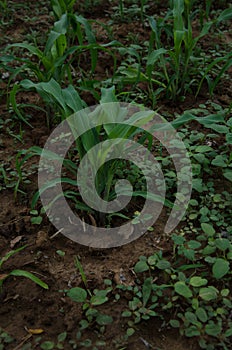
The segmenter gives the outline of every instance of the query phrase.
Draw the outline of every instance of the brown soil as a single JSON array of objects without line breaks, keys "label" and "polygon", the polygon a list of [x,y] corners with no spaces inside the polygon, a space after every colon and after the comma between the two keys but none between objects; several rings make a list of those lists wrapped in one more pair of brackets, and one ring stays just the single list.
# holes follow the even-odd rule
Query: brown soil
[{"label": "brown soil", "polygon": [[[103,279],[111,279],[115,287],[119,280],[119,273],[123,272],[126,284],[133,284],[136,278],[133,272],[133,266],[138,260],[139,256],[152,254],[156,251],[162,250],[165,256],[171,255],[172,247],[163,231],[167,216],[164,209],[159,220],[154,227],[154,231],[146,233],[139,239],[127,245],[118,248],[103,250],[97,250],[78,245],[60,234],[52,239],[50,238],[56,231],[46,218],[40,226],[32,225],[30,221],[30,201],[37,188],[36,170],[28,176],[31,181],[29,185],[24,184],[19,188],[25,193],[18,193],[16,198],[12,188],[2,189],[0,193],[0,257],[10,250],[26,244],[26,248],[9,259],[4,265],[2,273],[7,273],[15,268],[22,269],[33,273],[49,285],[49,290],[44,290],[26,278],[16,277],[9,277],[4,283],[4,288],[0,298],[0,327],[6,331],[15,338],[15,342],[5,349],[21,349],[22,344],[32,340],[33,336],[27,340],[27,329],[43,329],[43,340],[55,340],[59,334],[67,330],[69,339],[74,339],[77,331],[77,324],[83,318],[80,305],[71,301],[63,291],[72,287],[80,286],[84,287],[80,274],[74,264],[75,255],[79,258],[87,277],[89,290],[104,288]],[[99,309],[113,316],[114,323],[106,328],[103,338],[107,343],[107,349],[124,349],[137,350],[148,349],[175,350],[198,349],[196,342],[180,337],[178,330],[162,329],[162,322],[156,318],[138,325],[137,331],[125,344],[123,338],[126,327],[126,321],[120,317],[128,301],[126,297],[115,303],[113,296],[109,302]],[[50,132],[46,124],[46,116],[34,110],[30,110],[32,117],[31,121],[33,128],[23,125],[23,142],[19,142],[9,131],[6,124],[0,131],[0,154],[1,164],[15,170],[15,157],[19,151],[35,145],[43,146]],[[39,30],[41,38],[53,21],[46,8],[39,8],[34,14],[38,18],[33,20],[29,17],[37,7],[29,1],[15,1],[20,4],[26,3],[28,7],[25,12],[21,6],[10,14],[10,25],[1,28],[4,36],[1,40],[2,48],[8,43],[23,41],[25,36],[29,31]],[[195,107],[209,99],[208,95],[203,89],[197,100],[191,95],[180,105],[172,104],[168,101],[160,102],[160,111],[171,114]],[[115,23],[113,29],[117,40],[128,42],[127,33],[138,34],[138,40],[148,39],[148,31],[140,25],[136,26],[131,23]],[[214,102],[227,106],[231,100],[231,83],[226,82],[218,88],[214,97]],[[111,7],[111,3],[107,2],[101,7],[94,7],[92,11],[83,10],[83,14],[90,18],[105,22]],[[111,65],[110,58],[105,60],[103,55],[95,72],[100,79]],[[2,94],[0,102],[1,119],[6,121],[10,117],[6,105],[6,95]],[[16,118],[11,120],[10,129],[15,136],[20,134],[20,125]],[[20,98],[22,103],[33,102],[38,96],[34,94],[23,94]],[[97,339],[97,334],[94,329],[85,332],[85,338]],[[88,104],[94,102],[92,96],[85,92],[82,96]],[[100,42],[104,42],[104,31],[99,29],[98,33]],[[56,250],[62,250],[65,254],[64,258],[58,255]],[[1,84],[1,89],[7,89],[4,80]],[[31,160],[28,165],[36,164],[36,160]],[[232,40],[229,35],[221,40]],[[161,10],[157,6],[153,6],[154,11]],[[64,349],[70,349],[68,343]]]}]

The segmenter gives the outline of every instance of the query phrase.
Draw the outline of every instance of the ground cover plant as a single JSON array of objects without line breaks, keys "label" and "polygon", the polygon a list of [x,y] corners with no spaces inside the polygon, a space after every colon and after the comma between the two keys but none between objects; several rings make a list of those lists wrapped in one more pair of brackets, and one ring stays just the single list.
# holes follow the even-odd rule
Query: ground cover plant
[{"label": "ground cover plant", "polygon": [[[104,1],[45,0],[37,2],[7,0],[0,2],[1,55],[0,60],[0,303],[0,349],[140,349],[186,349],[231,350],[232,328],[231,266],[232,256],[232,114],[231,71],[232,61],[232,6],[226,1],[202,1],[192,0],[162,1],[136,0]],[[131,227],[137,223],[146,198],[146,178],[137,163],[121,159],[105,162],[97,174],[95,184],[99,195],[107,201],[116,199],[115,184],[120,179],[128,179],[133,187],[133,197],[124,210],[105,215],[85,203],[78,192],[76,174],[80,162],[89,151],[100,142],[121,138],[135,140],[150,150],[160,165],[165,179],[166,195],[160,218],[139,239],[117,248],[96,249],[83,246],[68,239],[49,222],[41,202],[37,184],[38,162],[47,138],[58,124],[84,108],[98,104],[104,109],[104,104],[113,102],[132,103],[154,110],[169,122],[184,142],[192,167],[192,194],[185,215],[175,230],[167,234],[164,229],[176,197],[178,176],[172,156],[161,142],[154,140],[149,132],[141,129],[148,117],[145,112],[137,115],[137,126],[125,126],[120,118],[113,125],[105,123],[86,132],[72,145],[63,162],[61,182],[65,197],[72,208],[82,219],[83,227],[87,224],[108,228],[132,221]],[[115,117],[113,108],[105,120]],[[58,185],[56,179],[49,187]],[[152,169],[145,169],[149,177]]]}]

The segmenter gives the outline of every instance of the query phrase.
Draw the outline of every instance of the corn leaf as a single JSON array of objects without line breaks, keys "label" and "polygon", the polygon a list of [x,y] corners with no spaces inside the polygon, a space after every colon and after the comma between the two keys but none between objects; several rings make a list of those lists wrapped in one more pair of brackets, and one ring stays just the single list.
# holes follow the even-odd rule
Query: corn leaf
[{"label": "corn leaf", "polygon": [[35,283],[41,287],[45,289],[47,289],[49,288],[47,284],[33,274],[29,272],[22,270],[14,270],[8,275],[16,276],[25,277],[31,280]]}]

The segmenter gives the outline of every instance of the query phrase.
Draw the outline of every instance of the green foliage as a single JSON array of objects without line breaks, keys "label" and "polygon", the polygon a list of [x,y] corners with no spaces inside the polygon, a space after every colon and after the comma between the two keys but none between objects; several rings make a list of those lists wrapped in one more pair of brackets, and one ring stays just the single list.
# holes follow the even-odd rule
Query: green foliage
[{"label": "green foliage", "polygon": [[7,346],[15,340],[6,332],[1,328],[0,329],[0,350],[2,350],[6,349]]},{"label": "green foliage", "polygon": [[[231,262],[232,236],[227,239],[223,238],[206,223],[198,231],[198,235],[193,241],[184,236],[173,234],[172,238],[174,245],[174,256],[171,262],[162,257],[162,252],[156,253],[148,257],[142,256],[133,268],[137,276],[137,285],[133,287],[119,286],[121,290],[126,290],[131,293],[131,300],[128,305],[129,308],[122,313],[122,317],[129,318],[128,325],[134,329],[136,324],[151,317],[158,317],[175,328],[179,328],[181,334],[187,337],[197,337],[201,349],[208,349],[210,343],[213,350],[220,346],[224,349],[229,349],[230,337],[232,326],[232,322],[227,320],[231,312],[232,302],[229,286],[231,282]],[[161,281],[165,279],[166,283],[156,283],[156,280]],[[210,251],[208,247],[216,247]]]},{"label": "green foliage", "polygon": [[75,0],[51,0],[51,4],[53,12],[56,18],[57,19],[61,18],[63,14],[68,13],[73,13],[73,5],[75,4]]},{"label": "green foliage", "polygon": [[[232,64],[232,56],[228,49],[222,52],[220,46],[215,47],[215,52],[209,50],[205,53],[202,48],[202,39],[211,39],[214,30],[219,31],[219,27],[232,18],[231,7],[216,14],[210,10],[215,6],[211,0],[207,0],[204,4],[194,1],[170,1],[168,10],[159,16],[144,16],[148,8],[146,1],[119,2],[112,20],[130,21],[140,17],[145,28],[150,27],[151,32],[149,42],[142,42],[137,35],[127,37],[125,46],[113,40],[112,30],[107,24],[101,25],[111,36],[112,41],[105,44],[98,44],[91,22],[74,12],[75,0],[50,0],[55,22],[46,36],[44,45],[26,42],[9,45],[0,59],[0,69],[9,75],[8,88],[12,90],[9,95],[9,104],[12,120],[0,121],[0,131],[7,129],[8,134],[16,141],[24,142],[24,131],[21,125],[18,133],[13,132],[9,124],[21,122],[31,126],[32,121],[25,112],[25,108],[32,107],[47,114],[47,125],[59,123],[71,115],[87,107],[80,92],[84,90],[90,91],[105,114],[104,104],[121,100],[141,102],[155,106],[158,98],[164,96],[171,100],[184,100],[188,93],[199,95],[203,86],[207,82],[209,95],[213,95],[218,84]],[[139,324],[153,317],[159,318],[163,326],[177,328],[180,334],[198,341],[200,348],[208,350],[218,349],[229,350],[232,333],[231,311],[232,307],[231,287],[232,235],[231,215],[232,211],[232,196],[230,192],[232,177],[232,129],[231,106],[226,108],[207,100],[197,108],[185,111],[174,119],[170,116],[172,123],[184,141],[192,163],[193,179],[193,192],[183,223],[170,237],[172,253],[168,258],[160,251],[148,256],[141,256],[134,266],[135,281],[133,285],[122,284],[115,287],[110,279],[105,280],[105,289],[91,289],[80,259],[76,258],[75,264],[82,281],[80,285],[64,291],[73,302],[79,303],[81,312],[77,328],[76,339],[69,340],[66,332],[61,333],[56,340],[39,339],[36,346],[42,349],[65,349],[67,341],[72,348],[106,348],[106,343],[101,338],[106,326],[113,322],[112,316],[101,312],[110,304],[122,300],[128,304],[123,310],[121,317],[126,324],[121,348],[126,350],[128,338],[136,332]],[[173,201],[176,178],[176,173],[172,160],[161,145],[153,144],[146,133],[142,135],[139,126],[148,120],[145,113],[138,117],[138,127],[124,127],[123,118],[117,121],[113,110],[111,115],[107,115],[106,122],[82,135],[70,151],[63,163],[64,173],[61,180],[69,189],[63,192],[66,198],[74,203],[76,209],[93,215],[99,224],[111,226],[113,213],[107,217],[99,216],[79,199],[76,183],[73,179],[80,161],[91,148],[101,142],[117,138],[139,138],[140,143],[151,149],[162,166],[166,181],[168,201]],[[126,178],[134,185],[134,196],[145,197],[146,189],[144,178],[136,165],[121,160],[116,162],[106,162],[96,177],[97,192],[108,202],[115,198],[114,186],[117,179]],[[29,157],[41,155],[42,149],[35,146],[26,151],[20,151],[15,159],[15,169],[6,163],[0,165],[0,190],[14,188],[15,194],[23,191],[31,172],[23,171]],[[106,71],[103,83],[94,77],[100,53],[112,55],[113,73],[110,79]],[[17,269],[0,274],[0,288],[8,276],[20,276],[28,278],[44,288],[49,288],[45,283],[29,272]],[[16,102],[19,92],[33,91],[39,94],[46,108],[32,104]],[[32,200],[31,222],[38,225],[42,224],[43,210],[35,209],[40,195],[37,191]],[[4,331],[0,329],[0,349],[5,348],[14,340]],[[1,26],[9,17],[8,1],[0,1],[2,13]],[[92,329],[96,330],[100,339],[95,342],[84,335]],[[8,253],[0,259],[0,266],[13,255],[25,247],[21,247]],[[120,64],[115,75],[116,49],[120,56]],[[88,68],[82,69],[83,55],[89,62]],[[62,259],[64,252],[56,249],[57,259]],[[132,223],[137,223],[139,219],[135,211]],[[60,160],[56,154],[47,154],[52,159]],[[83,5],[87,8],[95,2],[90,0]],[[129,219],[124,213],[117,213],[122,219]],[[29,349],[35,346],[29,343],[22,348]],[[1,98],[5,98],[9,92],[2,91]],[[58,179],[47,186],[56,186]],[[2,83],[7,78],[0,77]],[[115,124],[110,126],[113,117]],[[195,24],[199,20],[200,28]]]},{"label": "green foliage", "polygon": [[112,6],[113,14],[111,15],[114,22],[118,21],[121,22],[131,22],[136,19],[140,19],[143,24],[144,24],[145,20],[145,15],[146,11],[149,6],[147,3],[147,0],[142,0],[138,1],[138,0],[126,2],[122,0],[120,0],[118,4],[118,6]]},{"label": "green foliage", "polygon": [[[115,139],[128,139],[132,140],[139,134],[138,142],[145,145],[150,136],[149,132],[143,132],[139,126],[142,125],[153,118],[153,113],[142,111],[139,113],[135,112],[129,119],[125,119],[127,115],[126,109],[118,104],[114,105],[115,110],[108,110],[104,107],[107,103],[116,102],[115,92],[114,87],[102,90],[100,105],[98,109],[86,115],[86,118],[80,118],[79,125],[76,126],[88,131],[84,133],[77,139],[74,151],[78,151],[79,162],[83,159],[86,154],[90,155],[90,150],[102,142]],[[47,103],[56,105],[63,120],[72,114],[81,110],[85,105],[72,85],[64,89],[53,79],[48,82],[34,83],[28,80],[21,81],[21,85],[25,89],[30,89],[35,88]],[[101,152],[101,157],[93,155],[89,156],[93,169],[99,169],[96,175],[95,185],[97,193],[106,201],[112,200],[116,198],[114,186],[116,180],[115,175],[120,177],[122,161],[118,159],[106,162],[107,155],[110,150],[107,142],[103,152]],[[84,204],[78,199],[79,193],[76,182],[70,177],[77,169],[76,161],[72,160],[71,150],[68,159],[64,161],[64,165],[67,171],[71,174],[61,178],[61,183],[66,183],[75,186],[72,190],[65,192],[65,196],[73,201],[77,209],[86,211],[90,213],[95,213],[90,206]],[[126,170],[128,176],[133,185],[137,183],[137,187],[132,196],[138,196],[146,198],[147,192],[142,177],[141,172],[137,173],[137,167],[131,166],[131,168]],[[19,163],[19,173],[28,159],[33,156],[42,154],[42,149],[38,147],[32,147],[22,159]],[[104,123],[90,129],[89,120],[94,113],[100,113],[101,110],[104,114]],[[106,214],[100,214],[96,218],[99,224],[106,225]],[[44,187],[40,189],[40,194],[46,190],[47,186],[55,186],[60,180],[56,179]],[[39,198],[39,192],[37,192],[32,201],[32,207],[34,208]],[[48,152],[47,154],[49,158],[59,160],[59,155]],[[95,203],[95,198],[90,189],[88,197],[93,204]],[[125,143],[118,143],[122,154],[125,150]],[[153,171],[148,164],[146,169],[147,173]],[[138,187],[139,185],[138,178],[143,186],[141,191]],[[39,223],[39,215],[34,221]],[[125,194],[128,190],[125,186]],[[76,132],[74,127],[73,133]],[[80,186],[81,179],[78,184]]]},{"label": "green foliage", "polygon": [[[47,284],[33,274],[27,271],[16,269],[8,273],[1,274],[0,277],[0,292],[1,292],[4,280],[10,276],[16,276],[25,277],[31,280],[42,288],[47,289],[49,288]],[[27,246],[23,246],[15,250],[12,250],[5,255],[4,257],[0,258],[0,269],[2,269],[2,266],[4,262],[5,262],[12,256],[18,252],[24,249]]]},{"label": "green foliage", "polygon": [[[148,18],[152,31],[149,46],[149,51],[147,59],[147,65],[146,72],[150,82],[152,84],[158,81],[159,85],[164,84],[163,88],[158,90],[159,94],[164,89],[168,97],[175,99],[184,95],[186,91],[190,91],[191,86],[196,83],[199,68],[200,68],[200,59],[196,55],[196,48],[199,40],[208,34],[212,26],[224,20],[230,19],[232,15],[231,9],[224,10],[215,21],[205,22],[198,37],[194,37],[192,32],[191,15],[191,2],[182,0],[172,1],[172,11],[168,12],[166,16],[162,19],[156,20],[152,17]],[[203,72],[203,77],[199,83],[197,92],[198,94],[205,78],[208,81],[210,94],[212,93],[225,71],[232,63],[231,52],[229,54],[213,61]],[[213,83],[208,79],[208,74],[214,66],[224,61],[225,63]],[[173,44],[172,48],[165,48],[161,38],[164,29]],[[172,19],[172,26],[165,22]]]},{"label": "green foliage", "polygon": [[[128,327],[135,330],[137,324],[143,319],[147,319],[153,316],[161,318],[163,322],[179,329],[181,334],[187,337],[195,337],[202,349],[214,349],[218,348],[229,349],[230,337],[232,330],[232,323],[228,318],[231,312],[232,302],[230,290],[231,278],[231,266],[232,234],[231,219],[232,207],[231,194],[225,191],[218,193],[216,189],[216,178],[210,166],[218,167],[223,173],[230,170],[230,161],[226,161],[230,156],[230,144],[226,144],[230,130],[230,120],[228,112],[220,109],[219,105],[213,105],[219,112],[211,115],[206,108],[193,111],[187,111],[173,122],[174,126],[186,124],[184,129],[180,129],[192,161],[194,178],[193,194],[185,220],[185,227],[171,236],[173,243],[173,255],[171,261],[162,257],[162,251],[148,257],[142,256],[133,268],[138,277],[136,287],[130,287],[123,286],[119,288],[131,292],[131,300],[128,305],[128,309],[122,313],[122,317],[129,318]],[[189,131],[186,125],[191,120],[197,121],[205,127],[212,130],[212,134]],[[216,148],[213,140],[217,140],[218,135],[226,141]],[[170,171],[170,164],[161,156],[163,163],[168,164],[167,175]],[[175,177],[169,184],[171,189],[175,180]],[[204,115],[199,118],[199,112]],[[223,163],[220,157],[223,153]],[[210,145],[206,144],[209,138]],[[156,283],[156,280],[165,282]],[[170,318],[170,314],[175,316]]]},{"label": "green foliage", "polygon": [[87,279],[81,263],[76,257],[76,266],[81,274],[82,280],[85,286],[85,289],[78,287],[74,287],[66,291],[67,296],[73,301],[82,304],[82,312],[84,316],[79,323],[78,332],[78,339],[82,338],[82,334],[85,329],[93,327],[97,327],[102,334],[105,329],[105,327],[113,322],[113,318],[111,316],[101,312],[98,309],[98,307],[106,303],[109,299],[107,295],[112,291],[111,283],[106,289],[102,290],[95,289],[92,291],[89,290],[87,284]]},{"label": "green foliage", "polygon": [[[150,16],[146,17],[146,25],[149,24],[151,31],[149,42],[135,42],[126,47],[119,47],[118,50],[122,57],[122,62],[116,73],[112,79],[108,79],[105,83],[113,82],[118,84],[120,92],[126,84],[131,84],[133,93],[127,93],[123,92],[122,95],[126,100],[151,100],[153,108],[156,104],[158,98],[163,97],[174,100],[184,100],[187,92],[194,93],[198,95],[201,90],[203,83],[207,82],[209,90],[211,96],[222,77],[232,64],[232,59],[231,52],[224,51],[220,53],[219,57],[214,58],[211,54],[208,58],[201,48],[202,39],[210,35],[211,30],[217,28],[221,22],[224,22],[232,18],[232,13],[231,8],[222,11],[216,19],[202,22],[202,27],[198,35],[193,34],[192,23],[196,20],[198,11],[193,9],[193,2],[189,1],[179,0],[170,2],[170,7],[162,17]],[[146,92],[138,88],[139,83],[147,85]],[[124,18],[125,6],[120,6],[120,13]],[[126,19],[130,18],[127,14]]]},{"label": "green foliage", "polygon": [[[78,56],[86,50],[90,52],[91,60],[91,71],[94,72],[97,62],[97,52],[100,50],[110,52],[107,47],[118,44],[114,41],[103,45],[98,44],[95,37],[90,24],[85,18],[80,15],[65,13],[54,23],[54,27],[50,31],[43,51],[33,44],[23,43],[17,43],[9,45],[6,50],[12,49],[14,48],[26,50],[28,58],[21,58],[21,56],[8,55],[1,58],[2,61],[12,62],[17,61],[22,64],[20,68],[14,71],[15,73],[11,78],[11,79],[20,73],[29,72],[33,73],[36,78],[39,82],[48,81],[53,78],[58,82],[61,82],[67,79],[72,82],[71,68],[74,61],[78,61]],[[38,58],[36,62],[30,57],[34,57]],[[78,45],[74,45],[72,44],[78,40]]]}]

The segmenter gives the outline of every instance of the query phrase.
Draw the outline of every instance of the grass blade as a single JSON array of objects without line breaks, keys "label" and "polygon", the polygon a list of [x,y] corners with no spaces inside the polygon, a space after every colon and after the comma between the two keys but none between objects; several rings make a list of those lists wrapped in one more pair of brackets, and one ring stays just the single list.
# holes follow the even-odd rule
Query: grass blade
[{"label": "grass blade", "polygon": [[45,289],[49,289],[48,285],[40,279],[33,274],[29,272],[22,270],[14,270],[8,275],[16,276],[25,277],[31,280],[35,283],[41,287]]}]

